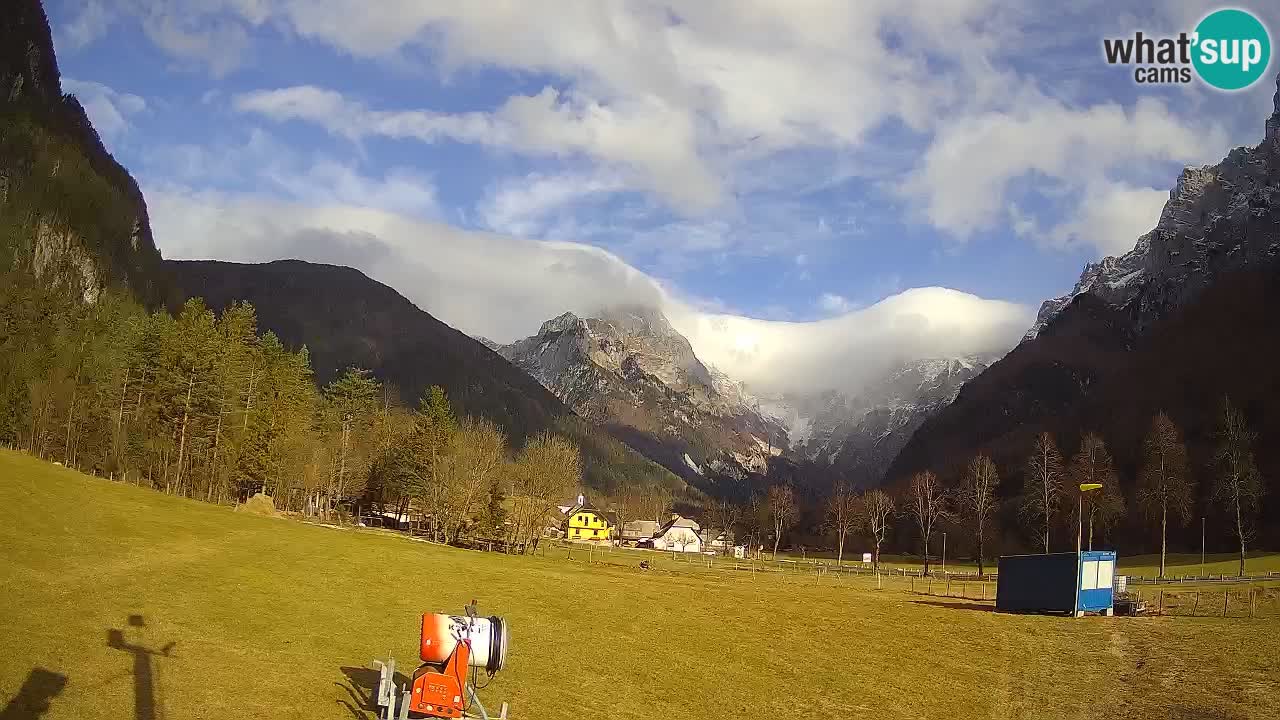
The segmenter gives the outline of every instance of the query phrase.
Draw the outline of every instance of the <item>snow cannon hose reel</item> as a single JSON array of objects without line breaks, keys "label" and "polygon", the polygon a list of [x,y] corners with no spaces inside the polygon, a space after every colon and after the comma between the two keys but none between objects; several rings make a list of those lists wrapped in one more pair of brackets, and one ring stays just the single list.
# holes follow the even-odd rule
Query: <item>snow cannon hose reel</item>
[{"label": "snow cannon hose reel", "polygon": [[[477,695],[477,676],[482,673],[490,679],[505,666],[508,643],[507,623],[499,616],[479,617],[473,600],[460,616],[431,613],[423,614],[420,641],[420,658],[422,663],[413,673],[407,687],[402,689],[396,683],[394,658],[373,662],[381,674],[375,697],[379,720],[404,720],[411,717],[491,719]],[[496,719],[506,720],[508,707],[504,702]]]}]

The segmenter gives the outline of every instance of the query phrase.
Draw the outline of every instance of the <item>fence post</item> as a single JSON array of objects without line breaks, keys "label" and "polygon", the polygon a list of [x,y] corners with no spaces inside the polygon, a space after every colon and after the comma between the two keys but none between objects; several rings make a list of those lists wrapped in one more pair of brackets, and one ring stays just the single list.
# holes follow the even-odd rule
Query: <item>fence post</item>
[{"label": "fence post", "polygon": [[1227,617],[1229,601],[1229,590],[1224,590],[1224,596],[1223,617]]},{"label": "fence post", "polygon": [[1195,617],[1197,612],[1200,595],[1200,591],[1197,591],[1194,599],[1192,617]]},{"label": "fence post", "polygon": [[1162,589],[1159,593],[1158,608],[1158,614],[1163,616],[1163,600],[1164,592]]},{"label": "fence post", "polygon": [[1255,602],[1254,589],[1252,585],[1250,585],[1249,590],[1249,598],[1250,612],[1249,616],[1252,620],[1255,616]]},{"label": "fence post", "polygon": [[914,576],[912,576],[910,580],[911,586],[911,591],[914,595],[915,592],[914,585]]}]

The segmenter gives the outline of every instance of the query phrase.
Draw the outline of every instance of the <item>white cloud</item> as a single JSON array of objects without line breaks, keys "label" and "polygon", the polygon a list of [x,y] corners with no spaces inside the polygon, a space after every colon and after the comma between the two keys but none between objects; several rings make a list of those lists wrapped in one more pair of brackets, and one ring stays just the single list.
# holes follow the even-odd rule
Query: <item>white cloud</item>
[{"label": "white cloud", "polygon": [[658,283],[603,250],[581,244],[522,240],[490,233],[472,232],[379,210],[335,204],[315,205],[266,200],[240,195],[194,191],[177,187],[146,188],[156,236],[167,258],[212,258],[250,262],[292,258],[350,265],[395,288],[439,318],[468,332],[504,341],[533,333],[542,321],[570,309],[588,314],[611,303],[632,302],[660,305],[665,294]]},{"label": "white cloud", "polygon": [[689,338],[699,357],[757,389],[775,391],[809,391],[836,388],[856,391],[894,365],[912,359],[1004,351],[1014,344],[1032,318],[1030,310],[1022,305],[987,299],[947,288],[916,288],[893,295],[871,306],[816,322],[783,322],[705,313],[682,313],[680,308],[669,308],[674,326]]},{"label": "white cloud", "polygon": [[525,240],[499,234],[472,232],[379,210],[334,204],[308,205],[168,186],[146,188],[155,231],[166,257],[257,262],[291,257],[352,266],[399,290],[425,310],[462,330],[503,342],[529,335],[544,320],[570,309],[587,315],[617,303],[643,303],[660,307],[693,345],[699,357],[762,390],[855,388],[893,363],[916,357],[1002,350],[1013,344],[1031,320],[1028,308],[940,288],[911,289],[868,307],[815,323],[762,320],[709,311],[710,304],[684,296],[604,250],[576,243]]},{"label": "white cloud", "polygon": [[1104,255],[1121,255],[1134,248],[1136,238],[1154,228],[1169,197],[1169,191],[1135,187],[1123,183],[1097,182],[1089,185],[1081,202],[1079,214],[1053,228],[1047,236],[1058,244],[1081,243],[1091,245]]},{"label": "white cloud", "polygon": [[112,15],[100,0],[84,0],[79,12],[72,20],[61,27],[58,33],[59,39],[63,40],[73,49],[80,49],[90,44],[105,34],[113,19]]},{"label": "white cloud", "polygon": [[823,293],[816,302],[816,306],[827,314],[843,314],[857,307],[857,304],[840,295],[831,293]]},{"label": "white cloud", "polygon": [[655,98],[601,103],[576,92],[562,92],[549,87],[534,95],[510,96],[497,111],[451,114],[422,110],[392,111],[371,109],[332,90],[307,85],[241,94],[232,102],[239,111],[257,113],[278,120],[297,119],[316,123],[337,135],[353,139],[377,136],[435,142],[446,139],[512,149],[537,156],[562,157],[585,156],[617,171],[632,173],[634,184],[666,198],[674,206],[694,212],[712,208],[722,200],[723,190],[718,179],[697,154],[692,120]]},{"label": "white cloud", "polygon": [[[551,14],[535,3],[385,2],[379,13],[364,12],[355,0],[326,0],[274,6],[274,16],[300,34],[361,56],[386,57],[412,49],[424,49],[447,68],[488,67],[557,75],[569,87],[510,97],[493,110],[449,114],[428,110],[371,110],[357,100],[315,87],[283,88],[242,95],[238,107],[278,118],[306,119],[345,137],[380,135],[434,142],[444,138],[508,148],[527,154],[554,157],[586,157],[624,175],[631,187],[654,194],[681,213],[702,213],[722,206],[740,183],[752,185],[754,173],[738,168],[787,149],[822,148],[851,153],[882,122],[897,120],[920,129],[931,127],[938,108],[974,98],[986,77],[966,71],[963,77],[940,78],[939,68],[973,67],[965,45],[983,23],[988,0],[961,3],[885,2],[849,4],[840,0],[819,0],[787,5],[770,2],[564,2]],[[926,63],[924,48],[940,62]]]},{"label": "white cloud", "polygon": [[128,93],[120,92],[100,83],[63,77],[62,82],[64,91],[75,95],[79,99],[95,128],[107,140],[116,139],[127,131],[130,126],[129,117],[144,112],[147,108],[147,102],[141,97]]},{"label": "white cloud", "polygon": [[505,179],[490,188],[478,208],[481,221],[491,230],[517,236],[541,237],[550,225],[560,219],[561,213],[585,201],[623,189],[625,185],[618,176],[599,173],[569,173],[552,175],[532,172],[526,176]]},{"label": "white cloud", "polygon": [[[1033,95],[1027,105],[1010,113],[994,112],[959,119],[941,130],[917,169],[898,188],[905,195],[922,198],[926,220],[962,239],[1007,220],[1012,185],[1019,180],[1032,187],[1047,180],[1081,193],[1082,201],[1064,213],[1068,216],[1090,215],[1093,220],[1058,233],[1056,238],[1080,237],[1104,250],[1124,243],[1122,238],[1092,234],[1106,221],[1109,232],[1141,224],[1134,215],[1152,206],[1148,201],[1126,213],[1119,212],[1117,197],[1111,191],[1121,186],[1108,179],[1111,173],[1133,171],[1144,163],[1186,163],[1220,156],[1230,144],[1222,127],[1212,122],[1183,122],[1161,100],[1142,98],[1131,111],[1112,103],[1081,110],[1067,107],[1057,101]],[[1158,209],[1149,218],[1151,226],[1158,219]],[[1136,234],[1127,240],[1131,248]]]},{"label": "white cloud", "polygon": [[[206,69],[215,76],[220,77],[241,66],[249,45],[249,35],[245,27],[234,19],[223,15],[207,16],[192,14],[179,7],[164,3],[153,3],[142,17],[142,27],[147,36],[160,48],[183,63]],[[249,14],[254,7],[248,3],[237,3],[233,10]]]},{"label": "white cloud", "polygon": [[[1056,210],[1064,217],[1113,215],[1105,189],[1117,184],[1138,188],[1154,179],[1134,177],[1134,170],[1156,163],[1211,162],[1227,147],[1226,122],[1216,110],[1200,112],[1150,99],[1133,104],[1097,103],[1092,80],[1108,70],[1081,48],[1097,48],[1099,33],[1127,31],[1131,26],[1177,28],[1201,14],[1187,2],[1157,9],[1125,1],[1053,7],[1013,0],[872,0],[852,4],[846,0],[564,0],[550,13],[540,3],[386,0],[370,13],[364,0],[136,0],[136,10],[154,41],[171,53],[224,72],[241,60],[249,27],[265,25],[351,54],[445,74],[482,69],[554,78],[542,92],[512,96],[470,112],[370,108],[354,96],[310,86],[259,91],[238,97],[240,110],[319,124],[338,136],[468,142],[534,156],[598,164],[589,171],[610,173],[686,215],[720,212],[753,189],[794,185],[779,175],[779,156],[808,150],[832,158],[828,168],[803,167],[802,172],[844,178],[851,175],[908,176],[895,189],[922,208],[922,219],[961,240],[1007,223],[1015,206],[1010,187],[1037,193],[1062,185],[1078,200]],[[1051,228],[1046,245],[1097,233]]]},{"label": "white cloud", "polygon": [[198,185],[204,187],[252,187],[264,198],[277,198],[306,205],[338,204],[394,212],[414,217],[435,218],[441,214],[434,179],[412,169],[392,166],[375,175],[366,174],[353,164],[341,162],[324,154],[301,155],[265,131],[254,130],[241,142],[209,147],[188,144],[173,146],[159,145],[147,148],[143,154],[144,177],[165,177],[178,186]]}]

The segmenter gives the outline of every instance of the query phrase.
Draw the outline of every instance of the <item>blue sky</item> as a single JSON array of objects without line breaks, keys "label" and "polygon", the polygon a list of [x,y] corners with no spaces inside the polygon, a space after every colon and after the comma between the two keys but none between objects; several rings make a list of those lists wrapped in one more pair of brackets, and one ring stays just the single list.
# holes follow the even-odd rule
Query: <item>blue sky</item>
[{"label": "blue sky", "polygon": [[[759,343],[771,343],[768,328],[802,324],[815,339],[867,323],[867,308],[914,288],[944,287],[990,301],[991,318],[973,320],[974,328],[1009,325],[997,338],[975,330],[977,344],[1008,344],[1041,300],[1069,291],[1085,262],[1124,251],[1153,224],[1181,166],[1216,162],[1232,145],[1257,143],[1271,105],[1275,67],[1251,90],[1227,95],[1198,86],[1143,88],[1101,58],[1101,37],[1189,29],[1214,4],[1085,2],[1065,9],[994,0],[860,2],[646,1],[530,3],[440,2],[329,0],[48,0],[65,88],[81,96],[110,148],[138,176],[151,205],[158,243],[166,256],[261,260],[290,256],[356,265],[465,331],[508,339],[533,332],[542,318],[615,300],[655,298],[683,321],[699,352],[730,366],[752,354],[744,337],[695,336],[717,318],[762,320]],[[1273,29],[1280,21],[1268,7],[1260,14]]]}]

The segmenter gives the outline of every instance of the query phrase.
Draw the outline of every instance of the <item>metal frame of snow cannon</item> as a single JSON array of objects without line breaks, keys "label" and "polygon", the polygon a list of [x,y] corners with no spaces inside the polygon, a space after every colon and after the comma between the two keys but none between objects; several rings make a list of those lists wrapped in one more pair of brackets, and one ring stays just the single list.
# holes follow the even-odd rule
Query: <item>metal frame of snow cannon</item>
[{"label": "metal frame of snow cannon", "polygon": [[[471,656],[470,635],[477,617],[476,605],[473,601],[464,608],[468,624],[457,645],[442,668],[437,663],[425,662],[415,671],[409,684],[402,689],[395,679],[395,657],[389,657],[386,661],[374,660],[373,665],[379,672],[379,681],[376,689],[375,702],[378,720],[407,720],[411,711],[418,716],[456,718],[463,720],[508,720],[508,703],[502,703],[499,716],[491,718],[476,693],[476,677],[469,665]],[[420,693],[419,702],[433,691],[439,691],[444,683],[453,687],[448,693],[461,701],[448,710],[442,706],[424,708],[422,701],[414,708],[414,693]],[[490,678],[495,671],[491,666]]]}]

